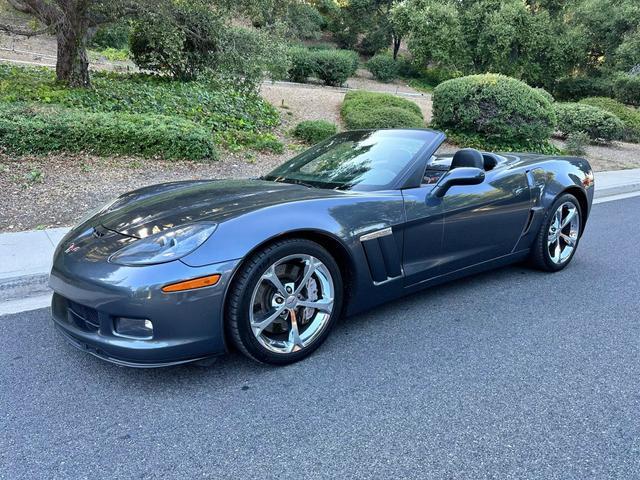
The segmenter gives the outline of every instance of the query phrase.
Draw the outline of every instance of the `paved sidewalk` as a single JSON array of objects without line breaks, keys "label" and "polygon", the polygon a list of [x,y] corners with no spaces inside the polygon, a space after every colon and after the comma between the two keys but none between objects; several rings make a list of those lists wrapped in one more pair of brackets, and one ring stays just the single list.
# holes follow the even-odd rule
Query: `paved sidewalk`
[{"label": "paved sidewalk", "polygon": [[[52,258],[55,248],[69,228],[56,228],[54,229],[6,233],[0,233],[0,304],[7,304],[11,301],[15,302],[30,297],[46,295],[50,292],[47,285],[48,277]],[[613,199],[622,198],[627,194],[640,193],[640,168],[627,170],[602,172],[596,172],[596,192],[595,196],[599,202],[604,201],[609,197]],[[7,307],[3,310],[0,305],[0,315],[5,310],[10,311],[14,308]]]}]

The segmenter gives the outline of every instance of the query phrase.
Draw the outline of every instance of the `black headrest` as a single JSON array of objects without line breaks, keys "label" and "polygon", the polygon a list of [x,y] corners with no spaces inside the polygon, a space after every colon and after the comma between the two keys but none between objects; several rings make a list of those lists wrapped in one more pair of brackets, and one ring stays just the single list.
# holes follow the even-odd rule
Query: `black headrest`
[{"label": "black headrest", "polygon": [[457,151],[453,157],[451,165],[451,169],[462,167],[473,167],[483,169],[484,165],[484,159],[481,153],[477,150],[470,148],[466,148]]}]

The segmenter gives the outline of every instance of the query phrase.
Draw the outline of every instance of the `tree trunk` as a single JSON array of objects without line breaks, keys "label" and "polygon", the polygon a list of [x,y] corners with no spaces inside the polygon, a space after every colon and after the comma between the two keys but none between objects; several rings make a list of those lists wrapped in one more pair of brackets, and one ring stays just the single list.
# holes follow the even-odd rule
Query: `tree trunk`
[{"label": "tree trunk", "polygon": [[401,43],[401,37],[399,36],[394,35],[392,36],[393,46],[393,59],[396,60],[399,50]]},{"label": "tree trunk", "polygon": [[86,87],[90,86],[87,49],[88,33],[87,2],[80,0],[75,4],[74,8],[65,9],[64,18],[57,31],[57,53],[56,72],[57,80],[66,84],[71,87]]}]

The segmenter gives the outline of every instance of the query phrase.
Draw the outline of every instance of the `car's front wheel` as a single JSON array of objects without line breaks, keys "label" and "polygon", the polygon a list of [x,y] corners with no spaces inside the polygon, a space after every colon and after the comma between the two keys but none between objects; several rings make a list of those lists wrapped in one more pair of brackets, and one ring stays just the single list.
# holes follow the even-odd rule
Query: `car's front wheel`
[{"label": "car's front wheel", "polygon": [[289,239],[269,245],[249,258],[238,273],[231,288],[227,305],[228,331],[234,343],[243,354],[257,361],[274,364],[288,364],[298,361],[312,353],[326,338],[341,311],[343,291],[340,269],[333,258],[320,244],[304,239]]},{"label": "car's front wheel", "polygon": [[531,253],[531,259],[534,265],[543,270],[550,271],[558,271],[566,267],[570,262],[574,255],[579,243],[583,223],[581,207],[576,198],[570,194],[565,194],[557,198],[548,212],[539,232]]}]

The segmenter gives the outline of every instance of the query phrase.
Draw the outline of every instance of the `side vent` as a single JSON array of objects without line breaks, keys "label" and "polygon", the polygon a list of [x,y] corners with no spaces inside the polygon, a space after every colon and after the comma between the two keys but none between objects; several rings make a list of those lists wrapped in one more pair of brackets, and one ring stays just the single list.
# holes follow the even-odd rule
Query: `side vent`
[{"label": "side vent", "polygon": [[402,276],[401,261],[393,235],[390,227],[361,236],[360,239],[365,253],[372,278],[375,284],[380,284]]}]

